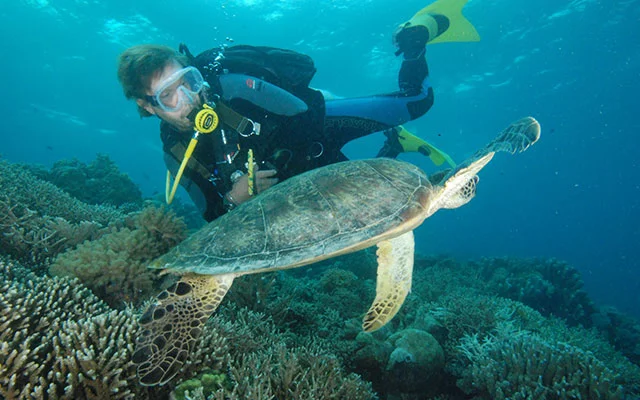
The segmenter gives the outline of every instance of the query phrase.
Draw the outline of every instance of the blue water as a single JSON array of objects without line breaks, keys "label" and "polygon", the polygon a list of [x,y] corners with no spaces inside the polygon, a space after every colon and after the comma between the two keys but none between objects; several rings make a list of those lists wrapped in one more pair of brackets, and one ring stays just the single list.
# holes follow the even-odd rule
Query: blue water
[{"label": "blue water", "polygon": [[[569,261],[581,271],[592,298],[640,317],[640,185],[638,164],[640,119],[636,116],[640,83],[640,1],[471,0],[464,11],[483,37],[480,43],[432,45],[428,49],[428,59],[436,95],[435,105],[426,116],[406,126],[461,161],[512,121],[530,114],[543,124],[542,140],[517,158],[500,153],[482,173],[478,197],[462,209],[440,212],[417,230],[418,248],[425,252],[446,253],[460,258],[505,255],[555,257]],[[163,190],[164,174],[156,119],[139,120],[133,103],[125,101],[116,78],[116,56],[128,46],[151,41],[176,47],[182,40],[195,52],[230,41],[291,48],[312,55],[319,69],[312,85],[345,97],[394,91],[399,60],[394,57],[390,36],[395,27],[427,3],[415,0],[333,0],[153,1],[1,0],[0,19],[3,127],[0,154],[9,161],[49,164],[72,156],[89,163],[98,152],[106,153],[140,185],[146,196]],[[373,157],[384,139],[378,134],[348,145],[347,152],[350,157]],[[435,168],[419,155],[402,156],[431,172]]]}]

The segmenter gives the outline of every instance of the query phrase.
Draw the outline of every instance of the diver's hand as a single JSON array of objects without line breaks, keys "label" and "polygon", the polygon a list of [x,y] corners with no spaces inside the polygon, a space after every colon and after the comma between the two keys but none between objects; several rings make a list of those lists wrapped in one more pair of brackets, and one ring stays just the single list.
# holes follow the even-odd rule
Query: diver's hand
[{"label": "diver's hand", "polygon": [[[255,171],[254,184],[254,194],[258,194],[276,184],[279,180],[275,175],[277,174],[277,170],[273,169],[261,170]],[[234,183],[233,187],[229,193],[231,198],[236,206],[247,201],[251,197],[248,192],[248,176],[245,174]]]}]

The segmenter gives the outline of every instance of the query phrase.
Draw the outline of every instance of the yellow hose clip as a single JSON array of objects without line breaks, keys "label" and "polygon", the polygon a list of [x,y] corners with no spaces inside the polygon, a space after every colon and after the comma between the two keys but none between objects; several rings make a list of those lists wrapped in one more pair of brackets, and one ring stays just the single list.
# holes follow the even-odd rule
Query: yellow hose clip
[{"label": "yellow hose clip", "polygon": [[249,196],[253,196],[254,194],[255,175],[254,168],[254,158],[252,149],[249,149],[248,152],[247,172],[248,180],[248,192]]},{"label": "yellow hose clip", "polygon": [[194,121],[194,129],[201,133],[206,134],[213,132],[217,127],[219,123],[219,119],[218,115],[211,106],[205,103],[200,111],[196,115]]}]

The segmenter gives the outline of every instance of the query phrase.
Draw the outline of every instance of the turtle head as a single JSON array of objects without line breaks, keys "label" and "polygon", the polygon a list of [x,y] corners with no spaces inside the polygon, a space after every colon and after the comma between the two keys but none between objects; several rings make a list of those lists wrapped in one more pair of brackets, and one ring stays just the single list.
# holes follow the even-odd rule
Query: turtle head
[{"label": "turtle head", "polygon": [[479,182],[479,178],[477,174],[492,158],[495,153],[491,152],[467,164],[464,163],[451,172],[440,181],[440,189],[428,209],[428,215],[431,215],[441,208],[451,209],[459,207],[469,202],[475,196],[477,183]]},{"label": "turtle head", "polygon": [[442,208],[450,209],[454,209],[462,206],[469,202],[475,196],[476,192],[477,184],[479,181],[479,177],[480,176],[476,175],[471,177],[459,190],[451,194],[447,199],[447,201],[442,204]]}]

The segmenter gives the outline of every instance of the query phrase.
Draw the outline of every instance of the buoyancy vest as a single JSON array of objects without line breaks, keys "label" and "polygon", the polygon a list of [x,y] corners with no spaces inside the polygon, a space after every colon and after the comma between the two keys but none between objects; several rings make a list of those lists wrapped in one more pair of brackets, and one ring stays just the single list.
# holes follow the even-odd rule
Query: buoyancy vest
[{"label": "buoyancy vest", "polygon": [[[218,193],[224,193],[233,187],[229,177],[237,170],[246,172],[247,150],[252,148],[256,161],[262,164],[260,168],[277,168],[280,180],[316,167],[335,161],[335,154],[326,150],[323,143],[324,99],[321,93],[308,86],[316,71],[311,57],[293,51],[261,46],[248,46],[242,45],[225,48],[213,48],[193,57],[185,45],[180,48],[190,59],[192,64],[198,68],[211,87],[211,92],[218,94],[229,107],[239,114],[261,124],[260,134],[246,137],[236,135],[233,139],[239,144],[239,151],[231,163],[225,162],[220,150],[219,135],[215,132],[201,138],[187,167],[184,175],[201,186],[212,183]],[[288,115],[271,111],[257,105],[258,101],[241,95],[229,96],[225,99],[221,78],[239,74],[258,78],[289,92],[306,105],[306,110]],[[167,124],[163,124],[161,133],[165,152],[180,163],[191,134],[179,133]]]}]

